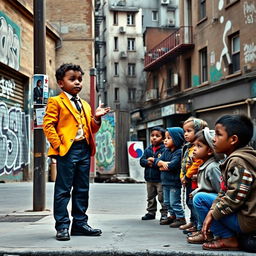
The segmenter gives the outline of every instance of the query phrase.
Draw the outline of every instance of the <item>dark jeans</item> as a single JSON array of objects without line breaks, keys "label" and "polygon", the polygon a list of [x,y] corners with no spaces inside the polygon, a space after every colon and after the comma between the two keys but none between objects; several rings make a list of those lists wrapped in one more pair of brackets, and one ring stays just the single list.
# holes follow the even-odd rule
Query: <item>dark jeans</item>
[{"label": "dark jeans", "polygon": [[86,211],[88,207],[89,185],[90,157],[90,149],[86,141],[85,140],[77,142],[74,142],[67,154],[64,156],[57,156],[57,176],[55,184],[54,197],[54,217],[56,222],[55,227],[57,231],[64,228],[69,228],[70,222],[67,206],[70,200],[71,192],[72,188],[72,209],[71,214],[73,218],[73,224],[78,226],[87,223],[88,217],[86,214]]},{"label": "dark jeans", "polygon": [[186,203],[187,205],[190,210],[190,222],[192,222],[196,227],[197,225],[197,214],[195,210],[193,205],[193,201],[189,196],[189,194],[193,191],[191,181],[189,181],[186,185]]}]

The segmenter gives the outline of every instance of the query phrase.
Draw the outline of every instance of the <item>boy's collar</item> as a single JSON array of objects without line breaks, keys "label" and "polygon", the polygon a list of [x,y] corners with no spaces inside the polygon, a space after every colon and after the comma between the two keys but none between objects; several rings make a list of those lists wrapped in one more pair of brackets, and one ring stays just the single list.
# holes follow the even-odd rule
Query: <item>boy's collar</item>
[{"label": "boy's collar", "polygon": [[79,101],[80,99],[79,95],[74,96],[70,94],[65,91],[63,91],[69,99],[70,101],[72,97],[74,97],[78,98]]}]

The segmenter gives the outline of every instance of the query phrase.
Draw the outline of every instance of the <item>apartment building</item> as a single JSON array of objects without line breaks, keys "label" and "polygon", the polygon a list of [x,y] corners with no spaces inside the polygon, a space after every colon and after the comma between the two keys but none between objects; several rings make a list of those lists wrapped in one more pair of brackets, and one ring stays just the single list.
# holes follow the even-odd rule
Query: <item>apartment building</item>
[{"label": "apartment building", "polygon": [[132,140],[131,136],[130,115],[130,111],[137,109],[142,107],[144,103],[146,82],[146,74],[144,71],[144,58],[146,50],[145,43],[145,35],[154,28],[161,28],[162,33],[155,34],[155,37],[162,36],[161,34],[169,35],[173,28],[178,26],[178,6],[177,1],[164,0],[160,1],[136,1],[130,0],[124,1],[110,0],[106,1],[100,0],[96,0],[95,5],[95,57],[97,72],[98,101],[103,102],[110,107],[114,112],[112,121],[110,122],[115,132],[111,135],[111,139],[103,143],[105,136],[98,134],[96,138],[99,155],[102,150],[100,148],[106,145],[112,144],[111,148],[112,156],[111,160],[105,161],[104,157],[96,155],[98,171],[101,174],[128,174],[127,151],[127,141]]},{"label": "apartment building", "polygon": [[140,120],[133,121],[135,134],[141,139],[148,140],[149,129],[154,125],[168,126],[181,125],[181,122],[191,115],[205,119],[213,129],[216,118],[224,114],[246,114],[255,122],[256,55],[255,38],[256,32],[255,28],[256,8],[256,2],[252,0],[244,1],[236,0],[198,1],[186,0],[180,2],[180,28],[164,39],[146,53],[144,69],[147,73],[147,96],[144,107],[134,111],[131,115],[140,116]]}]

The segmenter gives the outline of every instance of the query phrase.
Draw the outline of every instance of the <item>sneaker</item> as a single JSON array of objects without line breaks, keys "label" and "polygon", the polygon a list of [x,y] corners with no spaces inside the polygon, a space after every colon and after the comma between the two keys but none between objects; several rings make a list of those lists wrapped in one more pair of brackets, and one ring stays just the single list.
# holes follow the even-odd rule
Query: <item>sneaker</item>
[{"label": "sneaker", "polygon": [[148,213],[146,214],[140,219],[145,220],[151,220],[155,219],[155,214],[150,214]]},{"label": "sneaker", "polygon": [[165,215],[161,215],[160,222],[167,219],[168,217]]},{"label": "sneaker", "polygon": [[160,225],[169,225],[174,222],[175,218],[175,216],[170,216],[162,220],[160,220]]},{"label": "sneaker", "polygon": [[185,230],[190,228],[194,226],[195,225],[191,222],[188,223],[184,225],[182,225],[178,228],[181,230]]},{"label": "sneaker", "polygon": [[185,218],[178,218],[174,220],[174,222],[169,225],[171,228],[177,228],[181,226],[181,225],[185,225],[186,223],[186,222]]}]

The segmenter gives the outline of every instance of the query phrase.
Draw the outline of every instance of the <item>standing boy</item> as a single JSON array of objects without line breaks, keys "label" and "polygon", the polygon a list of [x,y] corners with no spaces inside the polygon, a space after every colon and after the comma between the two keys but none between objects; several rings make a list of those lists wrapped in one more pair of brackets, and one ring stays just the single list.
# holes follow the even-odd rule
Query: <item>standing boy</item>
[{"label": "standing boy", "polygon": [[256,152],[251,147],[247,146],[253,135],[253,125],[251,121],[248,117],[240,115],[226,115],[217,120],[215,127],[216,134],[213,140],[214,147],[216,153],[223,153],[228,156],[221,165],[222,178],[221,180],[220,191],[218,195],[201,192],[197,193],[197,202],[195,205],[200,219],[204,221],[202,230],[206,238],[209,228],[218,239],[203,244],[203,249],[210,250],[235,250],[239,249],[239,244],[237,236],[240,233],[248,233],[255,232],[256,228]]},{"label": "standing boy", "polygon": [[95,145],[93,137],[93,133],[95,133],[99,130],[101,122],[101,117],[110,111],[110,108],[104,108],[100,106],[96,109],[94,118],[91,113],[91,108],[87,102],[83,100],[77,95],[82,90],[82,76],[84,73],[79,65],[67,64],[63,64],[56,70],[56,79],[59,87],[64,91],[57,96],[49,98],[44,119],[43,129],[50,144],[48,155],[57,158],[57,176],[55,184],[54,197],[54,209],[55,227],[57,231],[56,239],[63,241],[70,239],[69,232],[70,221],[67,206],[70,199],[70,193],[72,188],[72,209],[71,214],[73,218],[72,222],[71,235],[76,235],[97,236],[102,233],[100,229],[93,229],[87,223],[88,217],[86,213],[88,206],[89,178],[90,164],[90,157],[95,154]]},{"label": "standing boy", "polygon": [[163,187],[164,203],[168,208],[169,215],[165,224],[170,224],[170,227],[176,228],[182,225],[186,224],[185,215],[181,203],[181,184],[179,176],[180,172],[181,162],[181,148],[184,142],[184,136],[183,129],[179,127],[166,128],[164,144],[166,149],[160,158],[155,160],[155,163],[159,166],[161,173],[161,180]]},{"label": "standing boy", "polygon": [[156,196],[158,196],[158,200],[162,207],[160,211],[161,215],[160,221],[167,218],[167,208],[163,202],[163,194],[159,168],[154,164],[154,160],[160,157],[165,149],[163,142],[165,134],[165,130],[160,127],[152,127],[150,137],[151,145],[145,149],[144,153],[140,160],[140,165],[145,168],[144,176],[146,181],[147,187],[147,199],[148,203],[147,212],[142,218],[142,220],[150,220],[155,219],[157,209],[157,205]]}]

